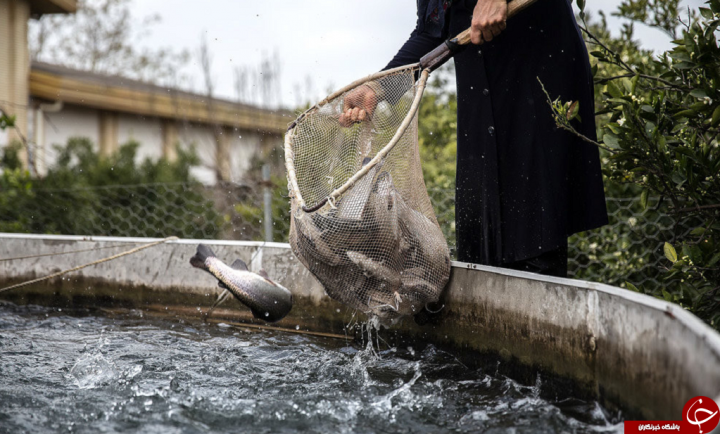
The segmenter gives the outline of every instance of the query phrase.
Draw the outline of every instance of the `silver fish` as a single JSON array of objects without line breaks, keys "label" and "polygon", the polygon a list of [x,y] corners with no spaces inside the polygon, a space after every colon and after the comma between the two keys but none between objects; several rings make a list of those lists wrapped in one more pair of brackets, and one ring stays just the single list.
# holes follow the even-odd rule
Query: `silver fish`
[{"label": "silver fish", "polygon": [[254,317],[269,322],[275,322],[280,320],[288,314],[292,307],[292,294],[288,289],[269,279],[266,272],[262,270],[257,274],[249,271],[245,263],[239,259],[234,262],[232,267],[227,265],[216,257],[212,250],[206,245],[200,244],[195,255],[189,260],[192,266],[206,271],[214,276],[219,282],[219,286],[224,288],[231,292],[235,297],[252,311]]},{"label": "silver fish", "polygon": [[[360,220],[363,214],[371,193],[372,183],[379,165],[376,165],[362,178],[344,195],[338,206],[338,212],[337,217],[341,219],[354,220]],[[370,158],[365,158],[362,164],[363,167],[368,164],[371,160]]]},{"label": "silver fish", "polygon": [[375,261],[360,252],[348,251],[347,254],[348,258],[364,272],[382,281],[388,282],[391,288],[395,288],[399,286],[401,282],[400,274],[383,263]]}]

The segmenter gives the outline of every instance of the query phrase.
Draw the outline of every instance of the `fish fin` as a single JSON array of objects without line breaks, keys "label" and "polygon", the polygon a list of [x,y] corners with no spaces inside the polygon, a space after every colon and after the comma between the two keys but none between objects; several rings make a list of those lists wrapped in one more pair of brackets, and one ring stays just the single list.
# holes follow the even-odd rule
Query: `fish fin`
[{"label": "fish fin", "polygon": [[223,282],[219,280],[218,281],[218,287],[219,287],[223,289],[229,290],[228,286]]},{"label": "fish fin", "polygon": [[269,276],[265,269],[261,269],[257,274],[264,278],[268,280],[270,280]]},{"label": "fish fin", "polygon": [[190,262],[193,267],[199,268],[207,270],[207,266],[205,264],[206,259],[209,257],[215,257],[214,253],[207,245],[203,244],[199,244],[195,256],[191,257]]},{"label": "fish fin", "polygon": [[231,264],[231,268],[235,269],[236,270],[245,271],[249,270],[246,264],[243,260],[239,259],[237,259]]},{"label": "fish fin", "polygon": [[230,291],[226,290],[218,297],[214,303],[205,313],[204,321],[206,321],[209,317],[212,312],[232,294]]}]

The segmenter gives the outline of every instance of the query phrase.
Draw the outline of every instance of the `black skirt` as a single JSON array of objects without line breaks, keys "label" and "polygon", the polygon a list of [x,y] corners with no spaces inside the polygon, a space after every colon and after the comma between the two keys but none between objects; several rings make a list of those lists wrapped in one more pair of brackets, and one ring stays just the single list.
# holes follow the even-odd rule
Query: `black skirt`
[{"label": "black skirt", "polygon": [[[596,137],[594,115],[593,83],[587,52],[568,0],[538,0],[535,4],[508,21],[506,30],[492,41],[479,46],[471,46],[455,56],[458,102],[456,201],[456,228],[458,260],[493,265],[500,265],[535,257],[563,246],[569,235],[608,224],[598,149],[556,126],[539,78],[553,100],[578,101],[581,119],[576,128],[591,139]],[[388,67],[415,62],[442,41],[422,33],[420,24]],[[453,2],[447,21],[446,35],[454,36],[470,26],[475,0]]]}]

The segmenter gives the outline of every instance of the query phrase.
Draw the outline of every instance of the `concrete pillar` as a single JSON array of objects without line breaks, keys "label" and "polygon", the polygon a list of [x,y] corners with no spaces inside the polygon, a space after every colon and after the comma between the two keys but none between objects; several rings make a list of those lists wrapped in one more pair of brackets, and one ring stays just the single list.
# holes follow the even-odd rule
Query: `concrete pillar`
[{"label": "concrete pillar", "polygon": [[35,166],[38,176],[43,177],[47,174],[48,170],[47,163],[47,150],[45,142],[45,130],[44,113],[42,109],[42,104],[41,104],[33,110],[33,141],[35,144]]},{"label": "concrete pillar", "polygon": [[100,154],[107,157],[117,151],[119,147],[118,142],[118,116],[117,112],[101,111],[99,113],[99,146]]},{"label": "concrete pillar", "polygon": [[177,153],[177,147],[179,142],[177,125],[176,121],[168,119],[164,119],[161,121],[162,135],[162,154],[164,158],[171,162],[177,161],[178,154]]},{"label": "concrete pillar", "polygon": [[[0,106],[5,113],[16,116],[16,130],[12,129],[6,133],[7,143],[0,143],[0,147],[16,141],[22,141],[22,137],[27,137],[27,127],[29,92],[28,86],[29,72],[29,56],[27,36],[28,21],[30,17],[30,4],[25,0],[0,0]],[[25,148],[20,156],[23,162],[27,168],[27,153]]]},{"label": "concrete pillar", "polygon": [[224,127],[218,126],[215,129],[216,153],[216,163],[217,179],[220,181],[230,181],[232,178],[232,169],[230,153],[230,145],[232,134],[232,129]]}]

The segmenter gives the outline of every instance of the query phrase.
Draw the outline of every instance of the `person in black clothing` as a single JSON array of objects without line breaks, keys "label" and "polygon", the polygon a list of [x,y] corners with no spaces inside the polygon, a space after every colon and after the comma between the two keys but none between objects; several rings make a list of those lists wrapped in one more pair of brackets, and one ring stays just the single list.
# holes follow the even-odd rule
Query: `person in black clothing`
[{"label": "person in black clothing", "polygon": [[[592,75],[586,50],[569,0],[539,0],[507,23],[507,0],[418,0],[418,23],[407,41],[385,69],[413,63],[447,39],[470,27],[473,44],[455,56],[458,101],[456,199],[457,254],[460,261],[510,268],[563,277],[567,276],[567,237],[574,233],[599,227],[608,223],[598,149],[556,126],[541,81],[553,100],[578,101],[580,118],[575,126],[585,136],[596,139]],[[360,121],[372,115],[376,102],[371,88],[363,87],[347,97],[341,122]]]}]

